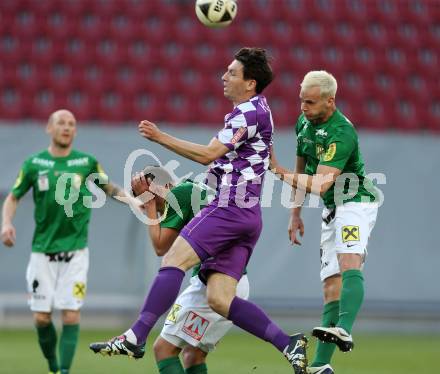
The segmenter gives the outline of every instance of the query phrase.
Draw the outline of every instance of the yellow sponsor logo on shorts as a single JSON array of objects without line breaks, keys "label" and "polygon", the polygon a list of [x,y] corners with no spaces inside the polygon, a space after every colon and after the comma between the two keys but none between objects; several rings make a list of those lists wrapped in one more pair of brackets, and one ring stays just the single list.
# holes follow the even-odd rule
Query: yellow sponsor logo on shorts
[{"label": "yellow sponsor logo on shorts", "polygon": [[81,282],[77,282],[74,284],[73,291],[73,296],[79,299],[84,299],[86,292],[86,287],[85,283]]},{"label": "yellow sponsor logo on shorts", "polygon": [[166,320],[170,322],[175,323],[177,322],[177,316],[182,307],[183,306],[177,305],[179,304],[174,304],[169,313],[166,319]]},{"label": "yellow sponsor logo on shorts", "polygon": [[331,143],[333,144],[330,144],[323,158],[323,161],[327,162],[332,160],[335,155],[336,151],[336,143]]},{"label": "yellow sponsor logo on shorts", "polygon": [[360,241],[360,239],[359,226],[354,226],[348,225],[342,227],[342,236],[343,242],[354,241]]}]

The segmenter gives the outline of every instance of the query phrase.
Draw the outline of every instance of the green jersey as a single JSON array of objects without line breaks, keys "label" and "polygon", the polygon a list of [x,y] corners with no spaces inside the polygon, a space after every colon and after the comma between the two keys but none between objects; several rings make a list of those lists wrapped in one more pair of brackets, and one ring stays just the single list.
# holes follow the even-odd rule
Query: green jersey
[{"label": "green jersey", "polygon": [[[169,194],[173,194],[175,198],[175,202],[174,207],[168,202],[172,200],[167,197],[167,201],[165,206],[164,217],[160,224],[160,228],[171,228],[180,232],[183,227],[206,205],[206,199],[207,191],[203,186],[188,180],[180,184],[170,190]],[[200,264],[193,268],[193,276],[197,275],[200,270]]]},{"label": "green jersey", "polygon": [[[86,185],[86,178],[91,174],[96,173],[107,179],[97,160],[91,155],[74,150],[67,157],[53,157],[47,149],[30,157],[24,162],[11,192],[19,200],[31,187],[33,191],[35,228],[32,244],[32,252],[55,253],[65,251],[73,251],[87,247],[88,235],[88,227],[91,211],[84,203],[83,197],[93,196]],[[74,195],[78,198],[72,204],[71,214],[67,214],[62,202],[68,200]]]},{"label": "green jersey", "polygon": [[[375,189],[371,181],[365,178],[364,163],[360,152],[357,133],[351,122],[337,109],[326,122],[318,125],[312,125],[302,113],[296,122],[297,146],[297,156],[305,158],[305,173],[309,175],[315,175],[319,165],[327,165],[341,170],[343,174],[350,174],[354,175],[358,178],[359,184],[356,191],[350,191],[355,187],[354,183],[349,191],[349,180],[345,181],[344,185],[340,187],[339,192],[346,194],[351,192],[352,197],[344,198],[343,203],[352,202],[370,201],[372,202],[376,201]],[[337,195],[335,200],[335,183],[323,196],[324,205],[328,208],[334,208],[342,197]]]}]

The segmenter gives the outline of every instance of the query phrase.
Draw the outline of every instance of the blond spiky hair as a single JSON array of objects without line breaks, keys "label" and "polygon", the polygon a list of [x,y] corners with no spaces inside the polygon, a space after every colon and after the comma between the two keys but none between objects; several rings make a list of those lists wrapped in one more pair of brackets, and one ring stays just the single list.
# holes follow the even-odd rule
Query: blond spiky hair
[{"label": "blond spiky hair", "polygon": [[306,74],[301,84],[301,89],[304,90],[313,87],[320,87],[320,92],[322,97],[335,97],[337,89],[337,82],[334,76],[326,71],[321,70],[319,71],[311,71]]}]

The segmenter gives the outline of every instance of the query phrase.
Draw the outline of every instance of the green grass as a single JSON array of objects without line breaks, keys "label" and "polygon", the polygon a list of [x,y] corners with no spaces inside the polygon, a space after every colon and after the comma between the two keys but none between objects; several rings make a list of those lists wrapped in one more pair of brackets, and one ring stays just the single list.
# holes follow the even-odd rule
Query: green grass
[{"label": "green grass", "polygon": [[[338,374],[392,374],[433,373],[439,371],[433,368],[440,353],[440,336],[404,335],[400,336],[386,335],[356,336],[356,349],[349,354],[335,353],[333,366]],[[282,355],[268,344],[246,334],[230,334],[219,344],[218,348],[207,361],[210,374],[291,374],[292,370]],[[151,348],[154,338],[150,337],[146,356],[141,360],[130,360],[125,357],[103,357],[92,353],[88,348],[88,343],[105,339],[115,335],[120,331],[91,331],[83,330],[81,334],[80,341],[71,374],[130,373],[157,373]],[[34,332],[25,330],[0,330],[0,374],[30,374],[47,373],[48,371],[39,350]],[[309,358],[313,357],[314,341],[310,341]]]}]

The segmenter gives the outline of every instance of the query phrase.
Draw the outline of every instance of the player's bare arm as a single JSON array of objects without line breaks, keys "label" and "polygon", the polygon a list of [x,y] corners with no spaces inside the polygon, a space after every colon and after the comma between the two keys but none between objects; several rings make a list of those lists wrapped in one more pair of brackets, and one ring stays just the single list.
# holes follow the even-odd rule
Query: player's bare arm
[{"label": "player's bare arm", "polygon": [[111,182],[109,182],[102,187],[103,191],[105,192],[107,196],[114,198],[117,196],[122,197],[126,197],[126,195],[122,188],[115,184]]},{"label": "player's bare arm", "polygon": [[282,180],[290,185],[295,189],[304,190],[308,193],[311,193],[322,196],[330,189],[342,171],[336,168],[324,165],[319,165],[315,175],[309,175],[300,173],[296,173],[280,165],[276,158],[275,153],[272,152],[270,167],[270,170]]},{"label": "player's bare arm", "polygon": [[208,145],[201,145],[176,138],[160,130],[154,123],[145,120],[140,122],[139,126],[138,126],[140,134],[145,138],[160,144],[170,150],[182,156],[204,165],[207,165],[229,152],[229,149],[223,144],[215,138],[212,139]]},{"label": "player's bare arm", "polygon": [[[302,238],[304,235],[304,224],[302,220],[301,215],[302,205],[299,205],[292,208],[288,226],[288,234],[290,242],[294,245],[301,245],[301,242],[298,240],[297,231],[299,231],[299,234]],[[296,159],[295,169],[295,173],[304,174],[305,168],[305,160],[303,157],[297,156]],[[295,200],[295,206],[297,199],[299,196],[297,193],[297,189],[293,188],[292,191]]]},{"label": "player's bare arm", "polygon": [[102,187],[103,191],[107,194],[106,195],[118,201],[128,205],[132,206],[138,210],[140,210],[142,205],[142,201],[132,196],[121,188],[121,187],[117,185],[110,182]]},{"label": "player's bare arm", "polygon": [[[156,191],[152,182],[146,179],[143,173],[137,173],[132,179],[131,184],[134,195],[145,198],[143,206],[144,211],[150,221],[148,228],[149,234],[154,250],[159,257],[164,256],[180,233],[176,230],[171,228],[161,228],[159,223],[157,220],[159,212],[157,205],[157,200],[161,194],[157,195],[156,196],[155,191],[160,193],[160,191]],[[151,194],[153,194],[153,198],[151,198]]]},{"label": "player's bare arm", "polygon": [[177,230],[169,228],[161,228],[159,223],[157,222],[158,212],[156,203],[156,199],[153,199],[144,204],[144,208],[147,216],[153,223],[149,224],[148,227],[149,235],[154,249],[157,255],[161,257],[165,255],[168,251],[175,240],[178,237],[179,233]]},{"label": "player's bare arm", "polygon": [[1,237],[2,241],[6,246],[10,247],[14,246],[16,238],[16,233],[15,228],[12,223],[12,221],[15,215],[18,203],[18,199],[11,193],[9,193],[5,200],[3,205],[2,216],[2,220]]}]

